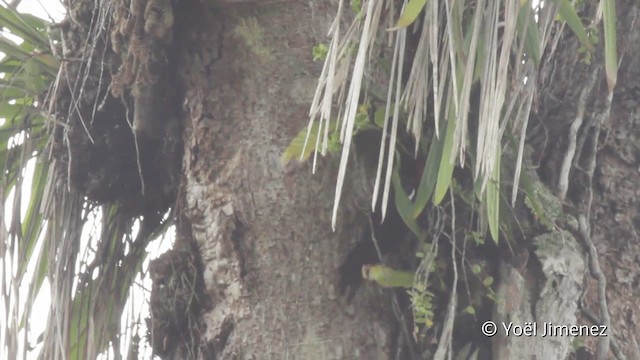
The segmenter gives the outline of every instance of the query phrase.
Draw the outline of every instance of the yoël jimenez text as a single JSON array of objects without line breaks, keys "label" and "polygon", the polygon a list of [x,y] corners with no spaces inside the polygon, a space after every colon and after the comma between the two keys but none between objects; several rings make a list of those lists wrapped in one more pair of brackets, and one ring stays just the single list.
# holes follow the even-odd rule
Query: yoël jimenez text
[{"label": "yo\u00ebl jimenez text", "polygon": [[556,325],[550,322],[544,322],[540,328],[536,322],[526,322],[522,325],[518,325],[511,322],[509,323],[502,323],[506,336],[529,336],[553,337],[566,336],[594,336],[608,336],[607,331],[607,326],[603,325]]}]

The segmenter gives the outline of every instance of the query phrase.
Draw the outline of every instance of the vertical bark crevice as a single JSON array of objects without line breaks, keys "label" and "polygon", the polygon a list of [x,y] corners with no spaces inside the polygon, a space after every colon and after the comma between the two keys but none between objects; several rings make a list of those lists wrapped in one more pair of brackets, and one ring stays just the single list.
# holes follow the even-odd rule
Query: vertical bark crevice
[{"label": "vertical bark crevice", "polygon": [[[261,358],[354,358],[385,359],[391,352],[394,323],[389,307],[388,294],[370,290],[357,295],[351,303],[345,303],[337,291],[338,269],[347,249],[352,248],[362,228],[368,225],[366,214],[350,206],[347,199],[340,212],[340,219],[335,234],[329,228],[336,169],[333,160],[323,159],[315,177],[306,166],[287,173],[280,162],[281,153],[292,136],[304,127],[319,67],[311,58],[315,34],[326,30],[333,15],[329,4],[300,2],[217,6],[191,2],[180,31],[180,88],[184,89],[185,118],[184,211],[191,221],[191,234],[202,257],[205,289],[215,306],[202,316],[208,327],[202,339],[215,347],[218,358],[252,357]],[[363,179],[356,176],[348,181],[355,190]]]},{"label": "vertical bark crevice", "polygon": [[[584,279],[584,293],[580,294],[579,300],[583,314],[579,314],[578,324],[593,324],[592,312],[599,314],[596,324],[606,320],[606,314],[602,314],[601,290],[596,277],[606,276],[606,298],[611,320],[610,336],[638,333],[638,322],[628,320],[640,314],[640,307],[627,296],[640,270],[635,254],[640,250],[640,241],[633,219],[637,214],[640,187],[636,181],[640,160],[636,154],[640,153],[638,125],[640,118],[637,113],[638,60],[640,29],[637,25],[638,6],[633,1],[616,2],[618,37],[617,41],[619,60],[618,81],[611,100],[608,93],[604,70],[597,71],[603,62],[601,53],[596,54],[588,66],[576,50],[580,47],[578,40],[570,34],[562,38],[555,54],[542,64],[539,109],[540,120],[548,130],[550,147],[546,150],[540,174],[543,181],[557,184],[561,159],[565,156],[568,132],[572,124],[576,124],[575,138],[576,150],[568,180],[566,209],[570,208],[584,220],[581,229],[591,229],[584,234],[571,230],[585,243],[582,248],[598,259],[583,257],[592,263],[598,261],[603,274],[592,274]],[[626,335],[615,338],[620,352],[631,359],[640,356],[637,340],[630,340]],[[594,354],[599,337],[583,337],[586,347]],[[586,104],[579,110],[579,94],[584,88],[590,90],[585,94]],[[585,4],[585,14],[593,14],[597,10],[594,2]],[[580,127],[575,120],[577,111],[582,109],[584,118]],[[590,83],[590,76],[595,76],[595,81]],[[617,347],[612,354],[618,357]]]}]

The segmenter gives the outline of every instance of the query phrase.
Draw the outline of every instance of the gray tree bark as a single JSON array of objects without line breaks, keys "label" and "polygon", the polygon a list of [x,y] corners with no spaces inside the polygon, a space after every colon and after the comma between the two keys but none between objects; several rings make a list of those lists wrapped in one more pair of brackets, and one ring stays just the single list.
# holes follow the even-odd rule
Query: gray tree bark
[{"label": "gray tree bark", "polygon": [[[637,113],[639,81],[640,27],[637,20],[639,8],[637,3],[630,1],[616,1],[617,42],[619,65],[617,84],[611,98],[608,91],[603,58],[603,44],[597,44],[599,49],[588,64],[578,39],[565,26],[565,34],[554,47],[556,51],[553,56],[544,60],[538,81],[537,115],[533,125],[542,126],[545,139],[535,144],[533,164],[539,165],[538,172],[542,180],[558,197],[568,218],[561,222],[565,233],[560,244],[550,233],[536,239],[537,249],[534,254],[539,260],[543,272],[534,281],[534,287],[514,269],[507,268],[500,288],[505,293],[518,287],[520,303],[514,305],[509,316],[525,321],[536,321],[539,327],[546,321],[559,325],[607,325],[607,336],[582,336],[578,338],[598,359],[619,358],[640,358],[638,317],[640,313],[640,305],[635,298],[639,293],[640,269],[637,255],[640,250],[640,240],[638,236],[640,183],[637,179],[640,165],[640,117]],[[495,358],[529,358],[532,354],[542,358],[567,358],[574,349],[574,338],[564,336],[551,339],[498,338],[494,344]],[[584,17],[595,16],[599,1],[586,2],[582,13]],[[508,310],[498,307],[497,312]]]}]

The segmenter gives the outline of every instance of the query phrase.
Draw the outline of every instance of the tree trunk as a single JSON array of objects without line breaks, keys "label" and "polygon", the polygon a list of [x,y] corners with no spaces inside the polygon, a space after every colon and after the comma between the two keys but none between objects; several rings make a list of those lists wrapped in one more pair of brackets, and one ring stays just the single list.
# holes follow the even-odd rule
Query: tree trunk
[{"label": "tree trunk", "polygon": [[[338,5],[323,1],[210,5],[190,3],[177,12],[179,93],[184,94],[184,153],[179,230],[183,241],[195,244],[202,263],[204,292],[212,303],[202,314],[206,328],[200,339],[220,359],[307,358],[340,359],[344,358],[389,359],[398,343],[398,327],[390,310],[390,294],[365,286],[349,302],[339,294],[339,268],[368,225],[367,214],[358,210],[357,199],[344,200],[335,233],[330,230],[330,219],[336,171],[334,163],[324,158],[316,176],[311,176],[309,167],[290,169],[282,166],[280,155],[292,137],[304,127],[320,66],[311,60],[312,46],[323,41]],[[570,244],[562,250],[537,249],[538,266],[560,266],[561,271],[539,273],[540,278],[524,280],[511,268],[501,266],[502,283],[498,295],[516,291],[523,302],[496,311],[519,313],[519,321],[549,321],[562,325],[591,322],[578,315],[578,298],[583,286],[579,274],[589,267],[588,240],[595,244],[608,285],[607,290],[611,319],[610,335],[617,335],[615,346],[630,358],[640,358],[637,322],[640,306],[637,301],[639,276],[638,207],[639,126],[637,90],[640,27],[636,20],[638,7],[631,1],[618,3],[618,45],[621,62],[616,91],[610,104],[606,99],[607,87],[600,55],[596,55],[590,67],[581,62],[578,41],[570,33],[562,38],[553,57],[545,59],[541,72],[537,113],[548,136],[547,144],[535,152],[541,179],[572,207],[576,221],[584,214],[591,228],[567,227]],[[499,338],[494,341],[494,358],[522,358],[526,355],[554,354],[561,358],[569,356],[571,339],[523,340]],[[578,149],[573,158],[574,168],[567,174],[562,171],[571,138],[571,125],[576,123]],[[348,173],[347,194],[367,187],[364,173]],[[594,280],[585,302],[602,322]],[[587,174],[595,153],[597,161],[593,180]],[[553,259],[565,254],[571,266],[564,267]],[[600,338],[588,337],[582,339],[593,350]],[[582,264],[574,257],[581,252],[585,260]],[[583,109],[582,126],[575,120]],[[590,140],[599,147],[589,148]],[[593,189],[593,203],[588,202]]]},{"label": "tree trunk", "polygon": [[[279,2],[223,5],[218,7],[202,4],[187,7],[178,20],[180,86],[184,91],[184,137],[183,220],[177,230],[196,244],[201,257],[205,292],[213,305],[203,314],[206,330],[200,338],[219,359],[313,358],[334,359],[348,358],[389,359],[396,331],[389,308],[389,295],[374,288],[358,292],[349,303],[338,293],[339,267],[349,251],[359,239],[364,228],[369,226],[367,214],[354,210],[348,199],[343,205],[335,232],[331,231],[330,218],[336,174],[335,164],[324,159],[315,177],[308,166],[286,170],[279,159],[289,141],[307,124],[309,107],[321,65],[312,61],[312,47],[323,40],[336,8],[328,2]],[[349,180],[355,184],[364,180],[354,172]]]},{"label": "tree trunk", "polygon": [[[520,321],[536,321],[540,332],[544,321],[560,325],[607,325],[606,336],[581,336],[577,338],[597,358],[640,358],[639,322],[640,308],[638,301],[640,274],[639,207],[640,183],[637,179],[640,164],[640,118],[637,111],[639,82],[640,26],[637,20],[639,5],[631,1],[616,1],[619,69],[617,84],[612,98],[608,97],[608,86],[604,68],[603,45],[599,44],[599,49],[588,64],[580,43],[567,27],[552,57],[544,60],[539,77],[537,117],[530,120],[530,126],[542,126],[545,140],[537,142],[533,161],[543,182],[563,201],[564,211],[574,219],[566,224],[562,247],[550,253],[548,246],[554,242],[549,238],[537,242],[536,254],[540,261],[545,275],[534,279],[538,287],[525,290],[521,305],[527,310],[514,310]],[[551,338],[522,338],[498,339],[508,343],[494,344],[503,353],[494,353],[494,358],[528,358],[534,354],[542,358],[566,358],[575,346],[575,339],[566,336]],[[526,282],[515,270],[508,269],[502,284],[505,292],[516,288]],[[584,17],[594,16],[599,1],[586,2]],[[601,274],[606,278],[606,283],[597,279]],[[557,297],[549,305],[550,294]],[[581,273],[586,273],[586,283],[582,278]]]}]

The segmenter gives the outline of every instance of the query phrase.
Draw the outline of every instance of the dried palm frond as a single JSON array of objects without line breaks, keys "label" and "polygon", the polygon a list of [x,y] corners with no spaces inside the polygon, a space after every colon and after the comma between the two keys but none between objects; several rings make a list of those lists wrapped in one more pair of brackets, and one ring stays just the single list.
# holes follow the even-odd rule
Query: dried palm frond
[{"label": "dried palm frond", "polygon": [[[93,358],[107,351],[108,345],[116,355],[128,350],[121,346],[122,329],[138,329],[127,333],[131,339],[141,331],[135,323],[142,323],[140,315],[131,316],[122,323],[121,317],[135,278],[140,273],[147,254],[146,246],[150,240],[165,231],[170,221],[161,221],[162,213],[148,215],[138,228],[134,227],[137,217],[128,213],[116,202],[98,206],[88,200],[84,192],[71,184],[71,171],[74,160],[72,147],[78,139],[72,128],[77,125],[87,142],[94,143],[95,139],[91,131],[94,119],[107,97],[103,75],[106,71],[104,46],[99,44],[107,39],[113,1],[88,3],[91,23],[85,41],[65,33],[71,20],[58,24],[49,24],[44,20],[0,6],[0,24],[4,27],[0,39],[0,124],[0,198],[2,202],[0,209],[0,261],[2,324],[0,331],[0,348],[9,359],[36,354],[44,359],[66,359]],[[84,49],[84,60],[79,62],[70,49]],[[45,329],[42,334],[33,334],[34,322]],[[50,300],[50,306],[43,307],[42,296]],[[130,346],[138,345],[125,339]],[[75,125],[70,119],[79,120]]]},{"label": "dried palm frond", "polygon": [[31,310],[43,282],[48,260],[43,253],[44,246],[45,221],[40,209],[43,203],[49,164],[41,161],[48,138],[45,124],[47,116],[41,105],[58,71],[59,61],[51,54],[46,22],[34,16],[21,14],[10,8],[0,6],[0,23],[3,31],[0,35],[0,120],[0,168],[2,172],[0,179],[0,218],[2,222],[0,229],[0,271],[2,294],[1,305],[4,310],[1,316],[4,325],[0,332],[1,345],[8,358],[17,358],[26,352]]},{"label": "dried palm frond", "polygon": [[[388,34],[392,47],[392,65],[386,97],[386,111],[372,203],[374,210],[381,187],[383,218],[388,202],[400,111],[407,114],[406,128],[414,137],[416,155],[423,136],[426,119],[432,119],[436,141],[444,141],[442,155],[430,176],[437,177],[433,201],[436,205],[442,200],[450,185],[454,163],[464,167],[467,151],[473,153],[472,172],[480,187],[479,197],[490,204],[488,210],[497,219],[496,196],[500,181],[499,166],[504,133],[508,127],[520,142],[518,159],[522,157],[524,134],[535,91],[537,73],[543,51],[552,52],[561,31],[549,31],[554,25],[561,30],[562,22],[553,21],[558,11],[554,3],[546,3],[544,10],[528,1],[508,0],[498,2],[481,0],[446,2],[412,0],[398,9],[398,2],[370,0],[364,3],[346,33],[342,34],[340,25],[346,16],[343,2],[339,2],[338,13],[329,33],[330,45],[311,108],[309,127],[317,120],[324,133],[320,144],[320,132],[316,132],[315,151],[324,154],[328,146],[332,107],[337,100],[340,117],[336,120],[343,145],[336,188],[333,221],[335,225],[352,139],[356,110],[362,100],[365,77],[376,63],[370,54],[387,45],[377,39]],[[406,59],[408,25],[416,27],[420,34],[411,59]],[[412,64],[407,78],[402,77],[404,63]],[[473,124],[468,123],[471,110],[478,114]],[[513,177],[517,180],[521,169],[519,164]],[[566,10],[559,15],[569,18],[571,13]],[[358,49],[354,58],[347,49]],[[402,14],[394,24],[394,13]],[[492,235],[497,237],[497,230],[492,226]],[[513,189],[514,198],[517,191],[517,181]],[[349,69],[348,76],[343,69]]]}]

